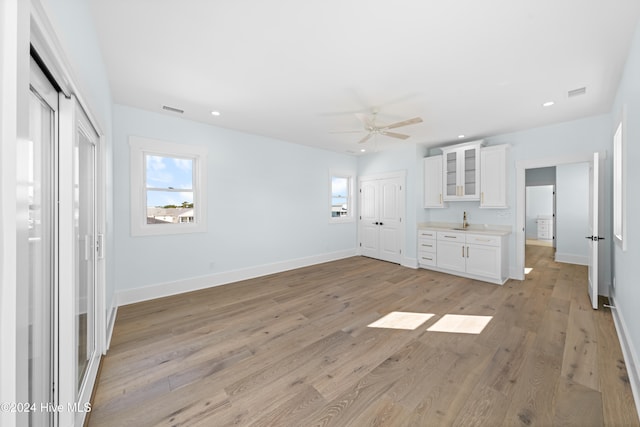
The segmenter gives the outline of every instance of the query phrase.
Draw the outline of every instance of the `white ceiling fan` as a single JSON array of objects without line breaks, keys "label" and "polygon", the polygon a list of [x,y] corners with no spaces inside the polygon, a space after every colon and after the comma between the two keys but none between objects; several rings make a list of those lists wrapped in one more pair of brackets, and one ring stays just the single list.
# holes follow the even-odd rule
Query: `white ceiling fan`
[{"label": "white ceiling fan", "polygon": [[[377,123],[377,117],[378,111],[373,109],[371,116],[359,113],[355,114],[363,124],[364,130],[368,134],[358,141],[359,145],[366,142],[371,138],[377,135],[381,135],[404,140],[410,137],[410,135],[389,131],[392,129],[419,123],[423,121],[421,117],[416,117],[387,125],[381,125]],[[362,130],[357,131],[333,132],[336,133],[341,133],[362,132]]]}]

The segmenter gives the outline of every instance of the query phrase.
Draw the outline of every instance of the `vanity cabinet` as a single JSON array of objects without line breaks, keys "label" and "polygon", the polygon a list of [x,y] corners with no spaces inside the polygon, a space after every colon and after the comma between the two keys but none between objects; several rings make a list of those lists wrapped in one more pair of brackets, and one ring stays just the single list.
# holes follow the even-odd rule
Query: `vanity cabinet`
[{"label": "vanity cabinet", "polygon": [[427,157],[423,159],[424,173],[424,208],[445,208],[443,196],[443,158],[442,154],[437,156]]},{"label": "vanity cabinet", "polygon": [[480,148],[483,142],[479,141],[478,142],[462,144],[442,148],[443,156],[443,181],[444,201],[467,200],[480,200]]},{"label": "vanity cabinet", "polygon": [[503,284],[508,278],[508,260],[507,233],[474,233],[467,231],[462,231],[438,229],[419,229],[418,234],[418,263],[420,268],[425,268],[497,284]]},{"label": "vanity cabinet", "polygon": [[507,158],[509,150],[509,145],[499,145],[480,148],[480,208],[508,208],[507,201]]}]

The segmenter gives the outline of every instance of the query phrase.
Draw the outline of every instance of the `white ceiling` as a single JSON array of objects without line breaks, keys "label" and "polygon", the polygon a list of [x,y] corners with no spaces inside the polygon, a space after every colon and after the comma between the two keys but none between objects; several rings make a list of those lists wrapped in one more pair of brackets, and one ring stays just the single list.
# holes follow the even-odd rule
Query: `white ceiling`
[{"label": "white ceiling", "polygon": [[[640,13],[639,0],[354,0],[90,0],[115,103],[161,112],[163,104],[184,110],[184,118],[283,140],[343,152],[358,152],[361,147],[357,143],[366,133],[335,134],[330,132],[363,129],[355,114],[379,108],[378,123],[390,123],[421,115],[425,122],[395,130],[412,135],[407,141],[430,145],[457,141],[461,133],[468,140],[609,112]],[[380,136],[365,144],[369,149],[407,142]],[[586,86],[586,95],[568,98],[567,91]],[[543,102],[555,101],[552,107],[542,107]],[[211,110],[221,111],[218,117],[211,116]]]}]

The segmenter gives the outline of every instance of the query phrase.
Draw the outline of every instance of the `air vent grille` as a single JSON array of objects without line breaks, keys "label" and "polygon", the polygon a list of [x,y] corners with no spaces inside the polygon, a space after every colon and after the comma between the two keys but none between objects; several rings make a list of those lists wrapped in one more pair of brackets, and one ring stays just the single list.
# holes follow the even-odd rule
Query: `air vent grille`
[{"label": "air vent grille", "polygon": [[177,108],[164,105],[162,107],[163,111],[164,110],[177,113],[179,114],[183,114],[184,112],[184,110]]},{"label": "air vent grille", "polygon": [[568,97],[573,97],[581,95],[584,95],[586,92],[586,87],[583,87],[568,91]]}]

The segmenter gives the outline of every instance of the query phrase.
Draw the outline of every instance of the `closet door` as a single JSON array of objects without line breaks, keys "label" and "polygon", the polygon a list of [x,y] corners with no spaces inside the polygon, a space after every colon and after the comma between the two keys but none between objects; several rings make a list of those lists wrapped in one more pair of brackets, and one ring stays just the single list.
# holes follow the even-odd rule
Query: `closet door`
[{"label": "closet door", "polygon": [[402,219],[404,212],[403,179],[400,175],[381,178],[362,178],[360,182],[360,204],[359,227],[360,250],[362,255],[396,263],[401,263],[402,229]]},{"label": "closet door", "polygon": [[362,181],[360,187],[360,211],[359,222],[360,244],[361,254],[365,256],[377,258],[379,253],[379,246],[380,242],[379,233],[379,194],[378,183],[374,180],[369,181]]}]

